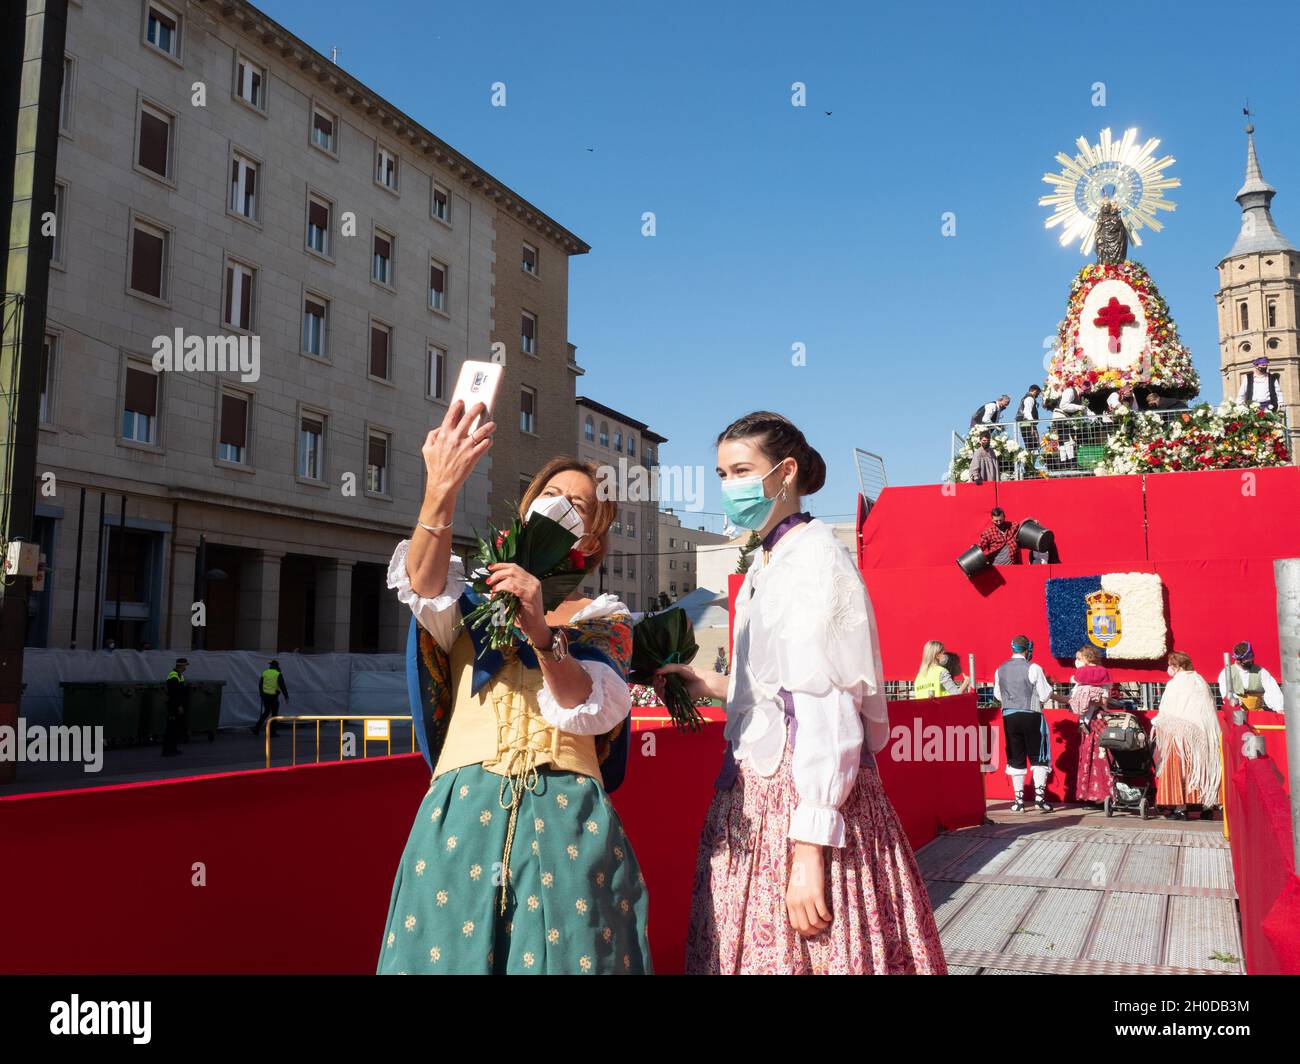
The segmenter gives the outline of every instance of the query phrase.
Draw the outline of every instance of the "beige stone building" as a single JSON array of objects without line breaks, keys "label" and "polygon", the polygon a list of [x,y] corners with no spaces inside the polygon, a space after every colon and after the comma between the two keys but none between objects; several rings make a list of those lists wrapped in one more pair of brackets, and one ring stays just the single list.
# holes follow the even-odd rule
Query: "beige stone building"
[{"label": "beige stone building", "polygon": [[1247,128],[1248,148],[1245,181],[1235,197],[1242,210],[1242,226],[1234,245],[1218,266],[1219,289],[1216,296],[1220,343],[1222,384],[1225,398],[1237,398],[1244,378],[1252,373],[1252,362],[1263,355],[1270,360],[1270,372],[1279,374],[1282,407],[1287,415],[1294,449],[1300,414],[1300,251],[1279,231],[1271,215],[1271,202],[1276,192],[1262,177],[1250,124]]},{"label": "beige stone building", "polygon": [[[443,415],[461,363],[468,358],[505,360],[496,448],[468,483],[456,514],[455,537],[463,543],[518,495],[519,483],[553,453],[571,451],[576,365],[567,337],[567,257],[589,250],[582,241],[256,8],[239,0],[107,0],[70,6],[58,170],[58,233],[51,279],[37,468],[52,487],[39,501],[37,533],[49,562],[45,590],[32,596],[30,644],[91,648],[111,638],[124,647],[347,651],[400,649],[409,617],[384,586],[387,558],[414,518],[423,482],[420,444]],[[231,372],[227,359],[241,350],[256,372]],[[190,356],[172,367],[160,337]],[[200,600],[207,624],[191,625]]]},{"label": "beige stone building", "polygon": [[618,505],[618,514],[612,527],[609,546],[604,563],[583,590],[589,597],[605,591],[617,594],[634,613],[649,608],[657,596],[659,577],[659,535],[657,511],[658,448],[667,441],[644,423],[586,397],[576,397],[578,457],[597,466]]},{"label": "beige stone building", "polygon": [[[660,546],[658,594],[673,602],[700,586],[725,594],[727,590],[725,580],[718,586],[705,582],[701,574],[702,560],[705,554],[724,552],[731,555],[727,547],[731,542],[726,536],[706,530],[701,526],[693,527],[683,524],[683,519],[689,521],[690,513],[678,514],[669,508],[657,513]],[[733,560],[731,570],[736,567]]]}]

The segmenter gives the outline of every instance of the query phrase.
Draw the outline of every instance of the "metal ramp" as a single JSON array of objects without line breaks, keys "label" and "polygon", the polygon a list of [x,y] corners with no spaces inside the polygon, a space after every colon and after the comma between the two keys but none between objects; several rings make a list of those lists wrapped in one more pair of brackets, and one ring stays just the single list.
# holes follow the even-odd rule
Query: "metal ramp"
[{"label": "metal ramp", "polygon": [[1230,852],[1219,821],[1146,821],[1079,809],[1012,814],[1002,802],[989,808],[989,823],[939,836],[916,854],[929,891],[951,974],[1243,974],[1244,964]]}]

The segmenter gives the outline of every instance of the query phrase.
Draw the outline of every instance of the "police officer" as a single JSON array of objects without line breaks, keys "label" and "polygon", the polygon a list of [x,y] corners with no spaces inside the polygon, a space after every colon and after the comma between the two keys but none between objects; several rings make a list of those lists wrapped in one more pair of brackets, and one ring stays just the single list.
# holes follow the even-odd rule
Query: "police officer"
[{"label": "police officer", "polygon": [[[272,659],[265,670],[260,674],[259,687],[262,704],[262,712],[256,724],[250,729],[254,735],[259,735],[263,723],[278,713],[280,693],[288,702],[289,694],[277,660]],[[272,738],[277,734],[272,724],[271,732]]]},{"label": "police officer", "polygon": [[162,756],[173,756],[181,753],[178,743],[179,738],[184,730],[185,716],[189,703],[190,690],[184,676],[188,663],[186,658],[178,658],[166,679],[166,696],[167,716],[163,742]]}]

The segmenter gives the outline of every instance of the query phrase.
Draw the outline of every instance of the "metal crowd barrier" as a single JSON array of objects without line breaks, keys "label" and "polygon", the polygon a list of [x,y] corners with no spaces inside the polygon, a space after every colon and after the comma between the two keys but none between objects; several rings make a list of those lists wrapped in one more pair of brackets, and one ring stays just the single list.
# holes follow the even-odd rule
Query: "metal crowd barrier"
[{"label": "metal crowd barrier", "polygon": [[[266,721],[265,755],[267,768],[271,767],[271,727],[280,724],[290,725],[292,734],[291,751],[291,765],[297,766],[297,732],[299,723],[315,723],[315,764],[321,761],[321,723],[338,722],[339,761],[345,760],[344,751],[344,722],[362,721],[362,759],[368,755],[368,745],[370,741],[386,743],[386,754],[392,754],[392,721],[403,721],[411,725],[412,719],[410,715],[384,715],[361,714],[357,715],[296,715],[274,716]],[[415,752],[417,748],[414,726],[411,726],[410,752]]]}]

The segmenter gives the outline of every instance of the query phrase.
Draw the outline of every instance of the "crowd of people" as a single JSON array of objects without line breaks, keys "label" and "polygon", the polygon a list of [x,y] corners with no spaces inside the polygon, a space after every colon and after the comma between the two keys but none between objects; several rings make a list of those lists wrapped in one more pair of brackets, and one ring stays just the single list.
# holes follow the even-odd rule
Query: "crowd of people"
[{"label": "crowd of people", "polygon": [[[1053,770],[1049,729],[1044,711],[1052,704],[1068,708],[1076,716],[1080,730],[1074,791],[1075,802],[1098,808],[1116,793],[1110,758],[1101,739],[1118,717],[1137,728],[1133,702],[1125,698],[1095,646],[1083,646],[1075,654],[1068,695],[1058,694],[1041,666],[1033,662],[1033,642],[1019,634],[1011,640],[1011,657],[995,671],[992,696],[1000,707],[1006,766],[1013,790],[1012,812],[1025,810],[1025,782],[1032,775],[1034,787],[1033,805],[1041,812],[1052,812],[1046,791],[1047,779]],[[1189,811],[1203,811],[1221,805],[1220,719],[1214,690],[1196,671],[1188,654],[1175,650],[1166,657],[1167,680],[1149,724],[1155,777],[1154,807],[1173,819],[1187,819]],[[1252,645],[1244,640],[1233,647],[1231,663],[1218,675],[1218,686],[1225,711],[1233,709],[1283,711],[1282,691],[1272,675],[1255,661]],[[961,675],[960,659],[936,639],[926,642],[913,687],[913,698],[937,698],[973,690],[973,678]]]}]

